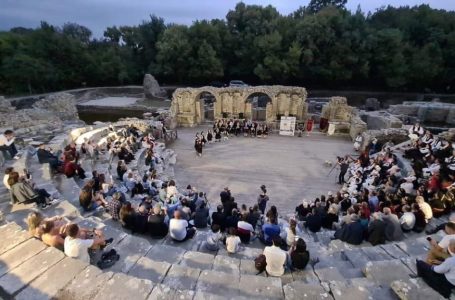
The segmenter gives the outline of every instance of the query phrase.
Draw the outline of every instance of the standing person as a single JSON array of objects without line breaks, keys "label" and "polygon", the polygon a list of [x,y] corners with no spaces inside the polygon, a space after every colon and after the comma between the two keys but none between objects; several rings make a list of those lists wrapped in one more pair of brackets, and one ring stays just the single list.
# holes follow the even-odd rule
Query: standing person
[{"label": "standing person", "polygon": [[209,128],[207,135],[207,142],[210,144],[212,142],[213,136],[212,132]]},{"label": "standing person", "polygon": [[200,138],[196,138],[195,140],[195,144],[194,146],[198,156],[202,156],[202,152],[203,144],[202,140]]},{"label": "standing person", "polygon": [[312,133],[314,122],[314,121],[310,116],[310,118],[307,122],[306,126],[307,136],[310,136],[311,131]]},{"label": "standing person", "polygon": [[266,194],[267,192],[266,187],[265,185],[261,185],[260,190],[261,188],[261,193],[258,197],[258,205],[263,215],[265,212],[266,206],[269,199],[268,195]]},{"label": "standing person", "polygon": [[340,168],[340,173],[338,179],[338,184],[340,184],[340,185],[345,183],[345,179],[344,178],[346,173],[347,173],[349,166],[347,159],[343,158],[339,158],[338,163],[338,164]]},{"label": "standing person", "polygon": [[18,157],[16,156],[18,152],[16,149],[14,142],[15,140],[14,132],[11,130],[7,130],[2,134],[0,136],[0,151],[2,151],[5,158],[6,158],[8,154],[11,158],[17,159]]},{"label": "standing person", "polygon": [[355,139],[354,142],[354,149],[355,151],[359,151],[359,150],[361,146],[363,141],[363,137],[362,137],[361,133],[358,133],[358,134]]}]

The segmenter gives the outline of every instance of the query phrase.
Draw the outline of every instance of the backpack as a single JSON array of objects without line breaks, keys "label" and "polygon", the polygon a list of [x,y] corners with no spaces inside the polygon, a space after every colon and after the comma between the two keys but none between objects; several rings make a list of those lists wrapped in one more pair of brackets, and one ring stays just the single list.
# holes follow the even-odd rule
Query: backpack
[{"label": "backpack", "polygon": [[258,272],[256,275],[258,275],[265,271],[267,276],[266,265],[267,265],[266,261],[266,258],[264,254],[260,254],[259,256],[254,259],[255,267]]},{"label": "backpack", "polygon": [[113,266],[120,258],[120,257],[114,249],[113,249],[106,253],[103,253],[101,258],[100,261],[97,262],[97,265],[101,270],[109,268]]}]

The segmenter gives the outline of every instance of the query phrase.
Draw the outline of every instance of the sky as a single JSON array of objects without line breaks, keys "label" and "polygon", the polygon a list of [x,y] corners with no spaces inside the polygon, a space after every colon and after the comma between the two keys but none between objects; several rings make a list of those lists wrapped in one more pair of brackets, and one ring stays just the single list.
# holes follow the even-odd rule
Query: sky
[{"label": "sky", "polygon": [[[116,25],[135,25],[140,24],[142,20],[148,20],[150,14],[154,14],[165,19],[165,23],[191,24],[194,20],[224,18],[229,10],[233,9],[240,0],[0,0],[0,30],[7,30],[13,27],[21,27],[34,28],[38,26],[42,20],[54,25],[60,26],[67,22],[73,22],[87,27],[92,30],[95,37],[101,37],[106,27]],[[374,12],[378,8],[389,5],[396,6],[427,4],[434,8],[450,10],[455,10],[455,0],[348,0],[347,9],[355,10],[360,3],[362,10],[366,12],[370,11]],[[286,15],[294,11],[300,6],[306,6],[310,0],[274,0],[270,1],[260,0],[243,0],[247,4],[272,5],[277,8],[280,13]]]}]

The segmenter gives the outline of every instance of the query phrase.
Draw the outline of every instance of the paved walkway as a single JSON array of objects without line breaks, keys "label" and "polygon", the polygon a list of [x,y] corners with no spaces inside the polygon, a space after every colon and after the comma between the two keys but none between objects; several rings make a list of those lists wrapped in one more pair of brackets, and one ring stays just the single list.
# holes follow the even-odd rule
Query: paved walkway
[{"label": "paved walkway", "polygon": [[265,139],[237,137],[231,138],[227,141],[208,145],[204,148],[202,157],[197,157],[193,146],[196,132],[207,131],[208,127],[204,127],[179,129],[179,137],[171,146],[177,154],[177,161],[175,169],[175,176],[181,187],[191,184],[206,192],[209,200],[213,203],[219,203],[219,194],[223,187],[228,186],[239,204],[251,205],[255,203],[260,190],[260,185],[266,184],[270,200],[270,205],[276,205],[283,214],[293,212],[296,205],[301,203],[304,197],[311,200],[330,191],[338,191],[339,187],[335,182],[338,173],[335,169],[331,175],[327,176],[331,168],[324,165],[325,160],[335,161],[337,155],[353,154],[352,144],[348,139],[337,137],[328,137],[318,133],[308,137],[288,137],[276,135],[272,135]]}]

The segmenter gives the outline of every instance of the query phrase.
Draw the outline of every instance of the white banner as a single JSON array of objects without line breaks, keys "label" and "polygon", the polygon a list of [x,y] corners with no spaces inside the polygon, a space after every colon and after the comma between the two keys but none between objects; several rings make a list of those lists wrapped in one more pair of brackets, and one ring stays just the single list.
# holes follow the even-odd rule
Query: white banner
[{"label": "white banner", "polygon": [[290,136],[294,136],[295,130],[296,121],[296,117],[286,117],[282,116],[280,122],[280,130],[279,134],[282,135]]}]

